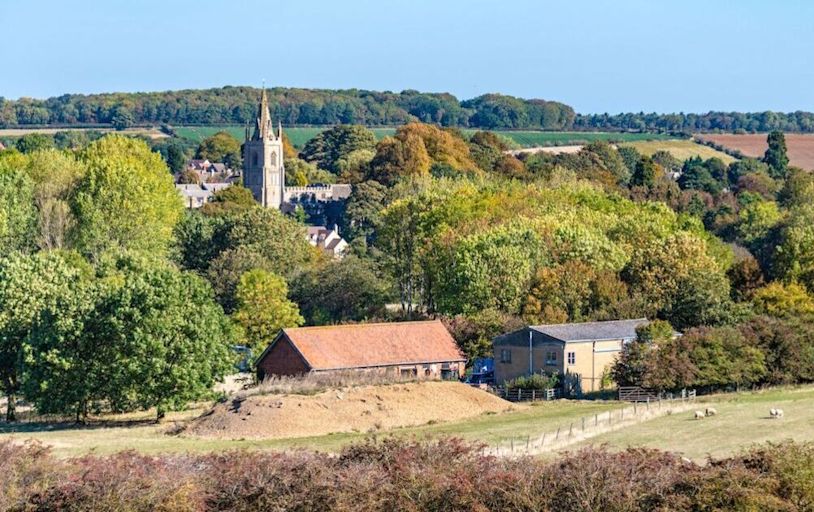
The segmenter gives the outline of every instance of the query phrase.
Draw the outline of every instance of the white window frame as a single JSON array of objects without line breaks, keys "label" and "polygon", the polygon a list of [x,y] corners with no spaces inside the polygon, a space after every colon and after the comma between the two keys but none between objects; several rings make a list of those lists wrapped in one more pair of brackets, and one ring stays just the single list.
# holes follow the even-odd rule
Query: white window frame
[{"label": "white window frame", "polygon": [[573,351],[569,352],[567,352],[567,363],[570,367],[576,364],[576,353]]}]

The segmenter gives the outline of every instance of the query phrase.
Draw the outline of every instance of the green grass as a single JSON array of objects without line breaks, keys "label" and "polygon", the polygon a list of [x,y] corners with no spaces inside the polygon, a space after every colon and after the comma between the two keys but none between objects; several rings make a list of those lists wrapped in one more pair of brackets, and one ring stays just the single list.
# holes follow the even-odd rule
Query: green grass
[{"label": "green grass", "polygon": [[[180,126],[174,128],[176,135],[180,137],[185,138],[197,143],[219,131],[225,131],[241,141],[245,139],[245,127],[232,125],[230,126]],[[300,149],[312,138],[327,128],[323,127],[288,127],[283,130],[293,145],[297,148]],[[378,139],[396,132],[394,128],[372,128]]]},{"label": "green grass", "polygon": [[[614,142],[625,142],[651,140],[662,140],[670,138],[667,134],[645,133],[592,132],[553,132],[531,131],[498,131],[496,132],[511,139],[523,147],[566,145],[575,145],[588,143],[599,140],[604,140]],[[475,132],[470,130],[466,132]]]},{"label": "green grass", "polygon": [[[194,438],[167,434],[176,421],[181,424],[203,411],[200,409],[183,413],[173,413],[161,426],[151,422],[151,413],[127,415],[127,423],[108,420],[93,423],[87,427],[77,427],[71,424],[38,424],[0,425],[0,441],[7,439],[35,439],[51,446],[59,457],[76,456],[89,453],[106,454],[132,449],[145,453],[190,452],[213,451],[242,448],[283,450],[301,448],[325,451],[335,451],[349,443],[362,441],[371,434],[363,432],[342,433],[310,437],[272,440],[227,440]],[[439,436],[453,436],[475,441],[493,443],[556,429],[580,418],[621,407],[618,402],[594,402],[556,401],[539,403],[521,410],[496,414],[486,414],[465,420],[396,429],[378,434],[421,439]]]},{"label": "green grass", "polygon": [[[641,446],[680,452],[696,461],[703,461],[708,454],[719,457],[731,454],[755,443],[793,439],[801,441],[814,441],[814,386],[794,388],[778,388],[762,392],[720,395],[699,400],[697,408],[702,409],[708,404],[714,405],[719,415],[695,421],[692,410],[661,417],[601,435],[568,447],[572,450],[585,445],[607,445],[618,450],[630,446]],[[350,443],[362,441],[371,434],[364,432],[353,432],[309,437],[271,440],[232,440],[204,439],[167,434],[175,423],[182,424],[201,413],[203,409],[171,414],[161,426],[151,422],[152,412],[134,414],[96,422],[87,427],[79,428],[71,424],[0,424],[0,441],[8,439],[35,439],[52,446],[56,454],[63,457],[92,453],[107,454],[129,449],[147,453],[219,451],[229,449],[269,449],[273,450],[304,449],[335,451]],[[420,439],[449,436],[496,445],[511,438],[516,440],[567,427],[572,422],[623,406],[617,402],[585,401],[555,401],[540,403],[515,411],[483,415],[465,420],[396,429],[376,434]],[[779,406],[786,413],[783,420],[768,419],[768,409]]]},{"label": "green grass", "polygon": [[[582,144],[597,140],[607,140],[617,142],[625,142],[668,139],[669,135],[650,133],[583,132],[557,132],[496,130],[495,132],[515,141],[519,146],[526,147],[576,144]],[[242,141],[245,136],[245,127],[232,125],[230,126],[181,126],[173,128],[177,135],[197,143],[209,136],[219,131],[225,131]],[[289,127],[283,129],[295,147],[302,148],[309,140],[327,128],[323,127]],[[378,139],[391,135],[395,132],[395,128],[371,128]],[[469,136],[477,130],[467,129],[463,131]]]},{"label": "green grass", "polygon": [[[814,387],[775,389],[762,392],[718,396],[708,400],[718,412],[716,416],[695,420],[691,411],[661,417],[620,430],[595,437],[581,444],[605,445],[620,449],[630,446],[641,446],[679,452],[696,461],[702,461],[709,455],[716,457],[726,456],[756,443],[777,442],[789,439],[800,441],[814,441]],[[769,408],[782,408],[786,417],[776,420],[769,418]],[[698,409],[702,410],[707,404],[705,399],[698,403]]]},{"label": "green grass", "polygon": [[633,141],[622,145],[636,148],[641,153],[650,156],[656,152],[662,150],[667,151],[679,160],[683,161],[695,156],[699,156],[704,159],[708,159],[714,157],[721,159],[724,163],[728,164],[736,160],[732,156],[704,145],[695,142],[691,140],[682,140],[675,139],[671,140]]}]

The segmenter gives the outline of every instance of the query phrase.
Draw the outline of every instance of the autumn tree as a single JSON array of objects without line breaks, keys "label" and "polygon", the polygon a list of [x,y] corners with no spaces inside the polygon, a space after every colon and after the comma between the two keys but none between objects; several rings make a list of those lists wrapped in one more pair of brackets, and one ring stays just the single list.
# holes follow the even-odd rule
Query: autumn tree
[{"label": "autumn tree", "polygon": [[141,250],[154,253],[163,253],[171,242],[173,228],[183,214],[183,206],[166,165],[159,155],[150,151],[144,142],[117,135],[111,135],[94,142],[80,156],[86,170],[71,197],[72,210],[76,218],[76,225],[72,232],[72,240],[79,251],[95,259],[103,251],[111,249],[126,249]]},{"label": "autumn tree", "polygon": [[347,158],[353,153],[359,151],[373,151],[376,145],[376,138],[374,133],[365,127],[357,125],[339,125],[321,132],[307,142],[300,153],[300,158],[306,161],[314,163],[320,168],[338,175],[343,171],[340,161]]},{"label": "autumn tree", "polygon": [[235,295],[237,306],[233,319],[242,327],[247,346],[261,348],[269,344],[281,329],[287,327],[296,327],[302,325],[304,321],[296,304],[288,299],[288,287],[282,278],[270,272],[260,269],[253,269],[242,275],[236,289]]},{"label": "autumn tree", "polygon": [[237,139],[227,132],[220,131],[202,140],[197,149],[196,153],[196,157],[200,159],[205,159],[211,162],[221,162],[234,169],[238,169],[242,168],[241,144]]}]

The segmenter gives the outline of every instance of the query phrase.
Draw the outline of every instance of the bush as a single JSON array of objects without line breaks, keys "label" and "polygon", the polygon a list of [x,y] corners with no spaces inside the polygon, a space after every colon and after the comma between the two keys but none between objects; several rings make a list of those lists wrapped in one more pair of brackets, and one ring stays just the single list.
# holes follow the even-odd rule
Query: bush
[{"label": "bush", "polygon": [[41,445],[0,442],[0,511],[24,510],[105,511],[198,511],[423,510],[476,511],[499,510],[567,510],[582,511],[811,510],[814,503],[814,444],[783,443],[763,445],[729,458],[698,465],[673,454],[650,449],[631,449],[615,453],[603,448],[586,448],[559,456],[554,462],[536,458],[497,458],[480,455],[480,447],[454,439],[421,442],[392,439],[368,441],[347,447],[336,456],[300,451],[286,453],[234,451],[203,455],[169,455],[150,457],[127,452],[105,457],[90,456],[59,462]]},{"label": "bush", "polygon": [[529,376],[521,376],[506,382],[505,387],[509,389],[537,390],[552,389],[557,388],[560,383],[560,374],[554,373],[550,375],[536,374]]}]

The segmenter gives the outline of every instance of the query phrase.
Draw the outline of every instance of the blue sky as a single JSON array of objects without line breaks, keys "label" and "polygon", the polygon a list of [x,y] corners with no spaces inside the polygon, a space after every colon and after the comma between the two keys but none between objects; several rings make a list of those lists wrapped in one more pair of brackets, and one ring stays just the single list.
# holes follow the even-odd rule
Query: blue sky
[{"label": "blue sky", "polygon": [[787,0],[621,0],[617,1],[447,0],[0,0],[0,60],[0,97],[45,97],[67,93],[161,90],[259,84],[321,88],[358,88],[399,91],[405,89],[452,93],[463,99],[490,92],[564,101],[583,113],[635,111],[679,112],[790,110],[814,110],[814,2]]}]

